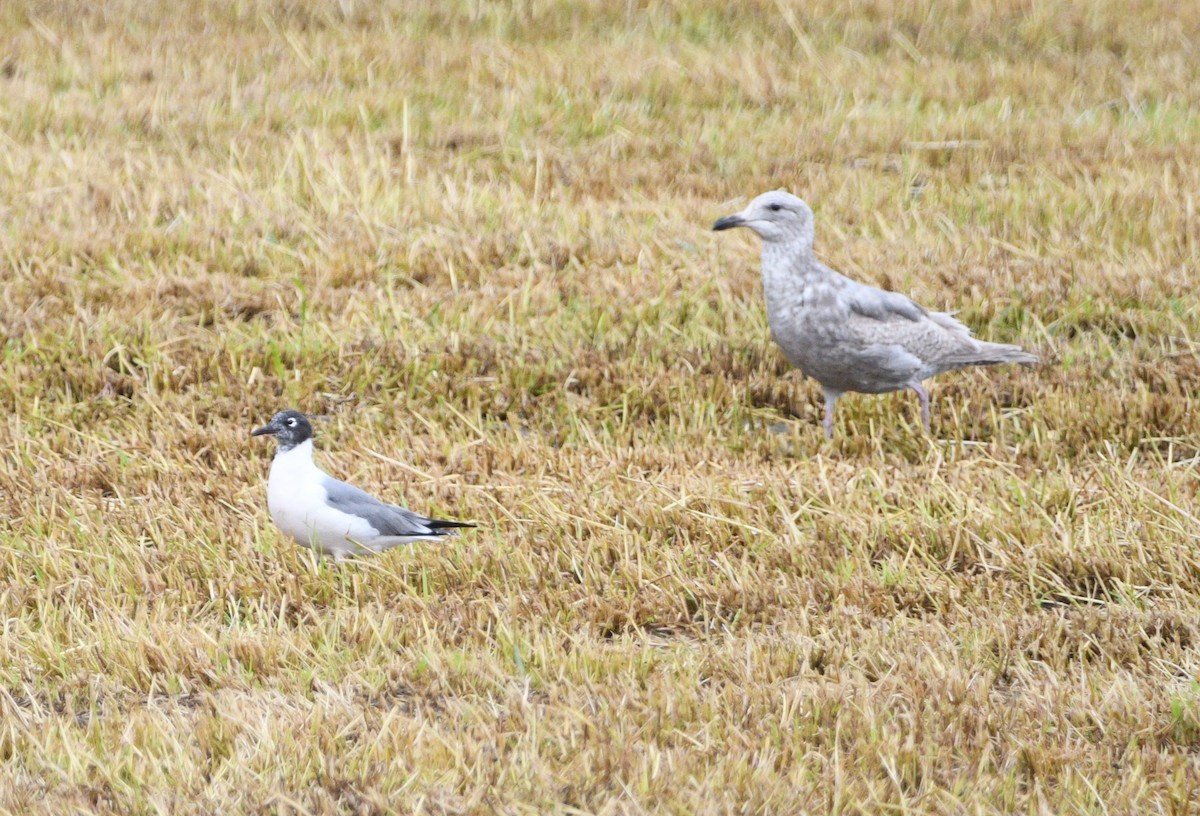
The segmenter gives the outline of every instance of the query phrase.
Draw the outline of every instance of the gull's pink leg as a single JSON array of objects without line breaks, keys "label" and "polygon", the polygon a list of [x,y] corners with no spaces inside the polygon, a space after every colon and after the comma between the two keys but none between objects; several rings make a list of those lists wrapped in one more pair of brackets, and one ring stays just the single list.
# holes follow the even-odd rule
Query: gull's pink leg
[{"label": "gull's pink leg", "polygon": [[930,432],[930,417],[929,394],[919,382],[913,382],[908,385],[909,388],[916,392],[920,402],[921,416],[923,426],[926,432]]},{"label": "gull's pink leg", "polygon": [[843,393],[829,389],[824,389],[825,404],[825,408],[823,425],[826,439],[832,439],[833,433],[834,415],[837,401]]}]

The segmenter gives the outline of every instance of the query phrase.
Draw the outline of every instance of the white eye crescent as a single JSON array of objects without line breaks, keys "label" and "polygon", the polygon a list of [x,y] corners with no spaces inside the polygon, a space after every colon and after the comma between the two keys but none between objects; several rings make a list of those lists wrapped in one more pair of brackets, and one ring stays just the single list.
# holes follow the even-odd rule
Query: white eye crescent
[{"label": "white eye crescent", "polygon": [[290,427],[295,427],[297,423],[295,419],[290,417],[287,421],[287,425]]}]

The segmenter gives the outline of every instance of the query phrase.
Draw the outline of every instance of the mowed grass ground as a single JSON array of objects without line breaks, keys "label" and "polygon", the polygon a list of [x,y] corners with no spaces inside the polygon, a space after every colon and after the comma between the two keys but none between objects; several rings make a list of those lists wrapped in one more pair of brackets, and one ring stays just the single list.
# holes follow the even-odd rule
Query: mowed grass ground
[{"label": "mowed grass ground", "polygon": [[[1200,241],[1200,8],[1169,2],[567,2],[15,2],[0,4],[0,611],[0,809],[7,813],[825,813],[1189,813],[1200,794],[1200,577],[1197,246]],[[817,252],[836,269],[959,314],[981,337],[1037,350],[1044,366],[955,373],[935,380],[933,434],[921,433],[912,394],[844,399],[834,442],[821,438],[819,389],[790,370],[768,338],[753,235],[708,232],[713,219],[778,186],[802,194],[817,210]],[[319,415],[319,461],[335,474],[416,509],[480,522],[468,536],[338,566],[317,560],[273,529],[264,504],[271,445],[247,433],[286,406]]]}]

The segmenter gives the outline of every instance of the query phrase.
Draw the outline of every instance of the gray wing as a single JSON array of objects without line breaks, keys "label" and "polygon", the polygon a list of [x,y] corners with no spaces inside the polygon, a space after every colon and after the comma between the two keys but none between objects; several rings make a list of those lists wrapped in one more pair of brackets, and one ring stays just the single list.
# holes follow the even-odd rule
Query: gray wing
[{"label": "gray wing", "polygon": [[466,524],[444,521],[425,517],[399,506],[382,502],[358,488],[327,476],[323,484],[327,494],[327,503],[336,510],[363,518],[383,536],[432,536],[453,534],[447,527],[472,526]]},{"label": "gray wing", "polygon": [[843,297],[852,312],[867,318],[885,322],[897,317],[914,322],[919,321],[928,316],[927,311],[904,295],[868,286],[845,278],[847,285],[843,293]]},{"label": "gray wing", "polygon": [[842,297],[850,309],[850,326],[864,346],[863,353],[874,357],[882,380],[899,379],[906,368],[911,368],[908,377],[922,379],[936,373],[964,365],[975,365],[994,355],[984,354],[984,344],[971,337],[971,331],[947,312],[930,312],[899,293],[878,289],[849,280]]},{"label": "gray wing", "polygon": [[923,363],[922,378],[940,370],[974,362],[981,353],[982,345],[972,337],[970,330],[949,313],[928,311],[903,295],[852,282],[844,295],[851,312],[851,324],[865,342],[900,346]]},{"label": "gray wing", "polygon": [[948,315],[941,313],[930,313],[918,321],[899,319],[883,322],[859,316],[852,316],[850,325],[864,347],[878,349],[881,355],[896,357],[883,350],[904,351],[899,357],[916,364],[910,375],[918,380],[963,364],[978,354],[979,345],[964,327]]}]

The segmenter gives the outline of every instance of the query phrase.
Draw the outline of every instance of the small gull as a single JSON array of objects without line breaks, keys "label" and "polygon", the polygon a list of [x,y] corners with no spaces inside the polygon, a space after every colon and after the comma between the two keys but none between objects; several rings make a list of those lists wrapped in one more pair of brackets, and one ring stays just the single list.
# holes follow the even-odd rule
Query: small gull
[{"label": "small gull", "polygon": [[746,226],[762,237],[762,273],[769,323],[773,337],[791,363],[822,386],[825,401],[824,426],[826,438],[832,438],[835,403],[845,392],[882,393],[911,388],[920,400],[922,424],[929,431],[929,395],[920,382],[929,377],[964,366],[1038,362],[1038,358],[1017,346],[974,340],[969,329],[948,313],[928,311],[903,295],[855,282],[822,264],[813,254],[814,215],[807,203],[783,190],[758,195],[742,212],[717,219],[712,228],[716,231]]},{"label": "small gull", "polygon": [[399,506],[382,502],[356,487],[333,478],[316,466],[313,460],[312,426],[306,416],[294,410],[284,410],[274,415],[268,424],[252,431],[252,436],[274,435],[278,444],[268,480],[268,508],[275,524],[300,544],[340,560],[348,556],[375,553],[410,542],[437,540],[456,533],[455,528],[474,528],[475,524],[428,518]]}]

